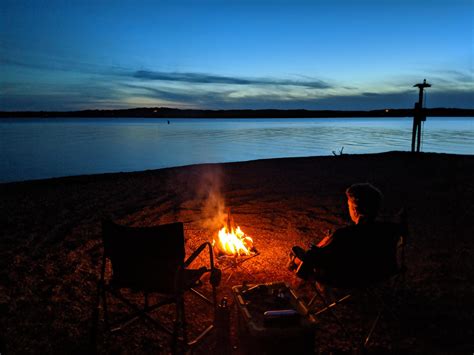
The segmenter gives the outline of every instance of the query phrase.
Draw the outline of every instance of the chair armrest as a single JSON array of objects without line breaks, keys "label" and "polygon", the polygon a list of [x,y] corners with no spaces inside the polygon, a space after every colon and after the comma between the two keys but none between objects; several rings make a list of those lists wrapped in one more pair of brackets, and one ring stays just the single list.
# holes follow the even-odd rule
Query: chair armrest
[{"label": "chair armrest", "polygon": [[[206,271],[206,272],[210,272],[210,282],[214,290],[220,283],[222,274],[220,269],[216,268],[214,264],[214,257],[213,250],[212,246],[210,242],[205,242],[196,249],[184,263],[182,269],[186,269],[206,247],[208,247],[210,262],[210,269],[203,267]],[[217,305],[216,295],[213,291],[214,302],[213,300],[214,305]],[[180,274],[180,272],[177,273]]]},{"label": "chair armrest", "polygon": [[187,268],[197,257],[201,252],[203,252],[206,247],[208,247],[209,251],[210,261],[211,270],[214,269],[214,258],[212,246],[210,242],[206,242],[202,244],[188,257],[188,258],[184,263],[184,268]]}]

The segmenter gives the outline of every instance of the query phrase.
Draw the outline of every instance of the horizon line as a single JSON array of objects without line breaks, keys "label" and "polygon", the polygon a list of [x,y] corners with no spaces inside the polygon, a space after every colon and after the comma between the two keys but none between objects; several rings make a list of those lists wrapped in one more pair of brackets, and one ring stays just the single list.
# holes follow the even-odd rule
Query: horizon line
[{"label": "horizon line", "polygon": [[[263,108],[255,109],[249,108],[215,109],[199,108],[182,108],[162,106],[150,107],[115,108],[110,108],[106,109],[98,108],[90,108],[78,110],[26,110],[20,111],[0,110],[0,113],[73,113],[91,111],[119,111],[142,110],[163,110],[186,111],[200,111],[221,112],[244,111],[273,111],[284,112],[293,111],[316,112],[375,112],[382,111],[386,112],[395,111],[413,111],[415,108],[390,108],[390,107],[378,109],[369,109],[365,110],[355,109],[309,109],[301,108],[295,109]],[[453,110],[474,111],[474,108],[452,107],[425,107],[424,110]]]}]

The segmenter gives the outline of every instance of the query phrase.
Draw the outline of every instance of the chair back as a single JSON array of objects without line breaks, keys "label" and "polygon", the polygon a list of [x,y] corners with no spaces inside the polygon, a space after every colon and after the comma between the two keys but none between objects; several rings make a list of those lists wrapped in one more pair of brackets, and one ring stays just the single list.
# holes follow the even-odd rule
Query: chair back
[{"label": "chair back", "polygon": [[339,239],[340,247],[338,247],[339,252],[336,258],[334,258],[327,274],[329,280],[337,280],[334,286],[341,287],[351,287],[364,286],[387,280],[399,271],[399,263],[397,259],[398,251],[398,244],[403,234],[403,230],[401,225],[396,223],[380,222],[370,224],[354,226],[345,230],[348,232]]},{"label": "chair back", "polygon": [[369,282],[370,281],[383,281],[397,273],[399,271],[399,267],[397,257],[397,250],[398,243],[402,235],[400,225],[393,223],[376,223],[368,233],[366,253],[362,255],[362,270],[367,272]]},{"label": "chair back", "polygon": [[102,233],[104,248],[104,256],[111,261],[113,274],[111,282],[119,288],[129,288],[142,291],[150,291],[169,293],[175,292],[175,279],[178,269],[184,265],[185,250],[184,245],[184,231],[182,222],[150,227],[131,227],[119,225],[109,221],[102,221]]}]

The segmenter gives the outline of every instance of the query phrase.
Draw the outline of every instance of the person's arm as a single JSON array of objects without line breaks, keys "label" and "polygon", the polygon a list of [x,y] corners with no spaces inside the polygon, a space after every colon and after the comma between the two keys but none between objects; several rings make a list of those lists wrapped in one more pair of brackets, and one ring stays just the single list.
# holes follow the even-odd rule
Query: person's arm
[{"label": "person's arm", "polygon": [[332,234],[329,234],[323,238],[316,246],[316,247],[320,248],[325,247],[331,243],[332,239]]},{"label": "person's arm", "polygon": [[340,230],[336,230],[335,232],[323,238],[316,246],[313,244],[307,253],[307,257],[311,262],[312,264],[317,265],[323,265],[327,264],[327,260],[332,258],[333,255],[338,243],[338,235],[340,234]]}]

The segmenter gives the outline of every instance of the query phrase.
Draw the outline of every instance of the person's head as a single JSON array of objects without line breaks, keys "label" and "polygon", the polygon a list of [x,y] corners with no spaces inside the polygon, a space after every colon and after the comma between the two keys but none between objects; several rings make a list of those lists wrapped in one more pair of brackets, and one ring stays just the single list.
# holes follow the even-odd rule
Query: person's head
[{"label": "person's head", "polygon": [[350,186],[346,191],[350,216],[352,220],[356,223],[363,221],[372,221],[377,217],[382,197],[382,193],[374,186],[368,183],[358,183]]}]

